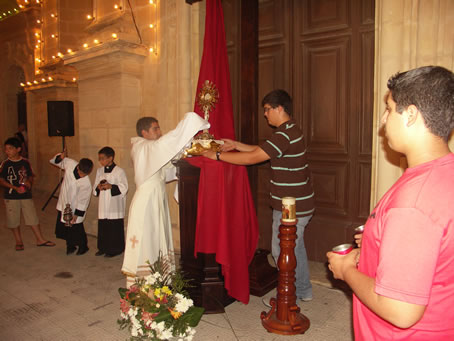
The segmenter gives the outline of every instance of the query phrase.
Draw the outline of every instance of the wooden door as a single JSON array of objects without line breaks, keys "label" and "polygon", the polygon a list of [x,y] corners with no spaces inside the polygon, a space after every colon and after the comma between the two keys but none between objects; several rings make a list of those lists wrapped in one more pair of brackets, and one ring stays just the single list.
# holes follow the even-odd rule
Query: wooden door
[{"label": "wooden door", "polygon": [[[369,212],[371,176],[374,50],[374,0],[222,0],[225,23],[232,87],[235,127],[238,139],[246,143],[259,144],[271,135],[272,129],[265,120],[260,103],[264,95],[273,89],[280,88],[287,90],[294,99],[294,117],[302,128],[305,135],[316,200],[316,212],[305,233],[305,239],[309,260],[325,261],[325,254],[332,246],[353,240],[353,228],[365,221]],[[270,250],[272,213],[269,203],[269,187],[270,173],[269,162],[249,168],[251,184],[255,196],[260,229],[259,248]]]},{"label": "wooden door", "polygon": [[[353,240],[353,228],[365,221],[369,212],[371,172],[373,90],[374,46],[374,0],[259,0],[259,64],[258,100],[259,104],[266,93],[276,88],[283,88],[292,95],[294,102],[294,117],[302,128],[305,135],[316,200],[316,212],[305,233],[305,240],[309,259],[324,261],[326,252],[334,245]],[[257,193],[258,214],[261,234],[260,247],[269,249],[271,236],[271,211],[268,200],[270,171],[269,163],[258,166]],[[264,141],[272,132],[259,107],[258,132],[258,144]]]}]

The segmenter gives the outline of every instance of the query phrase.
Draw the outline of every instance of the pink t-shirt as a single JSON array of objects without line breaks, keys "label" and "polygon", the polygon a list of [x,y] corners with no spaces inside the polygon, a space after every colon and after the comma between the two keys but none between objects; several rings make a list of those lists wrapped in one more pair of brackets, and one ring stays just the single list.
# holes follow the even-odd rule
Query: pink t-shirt
[{"label": "pink t-shirt", "polygon": [[454,340],[454,153],[436,160],[407,169],[402,176],[383,197],[372,212],[365,226],[363,237],[359,266],[361,272],[376,279],[375,290],[377,294],[404,302],[426,306],[425,312],[421,320],[409,329],[400,329],[383,320],[365,306],[355,296],[353,305],[355,340],[425,340]]}]

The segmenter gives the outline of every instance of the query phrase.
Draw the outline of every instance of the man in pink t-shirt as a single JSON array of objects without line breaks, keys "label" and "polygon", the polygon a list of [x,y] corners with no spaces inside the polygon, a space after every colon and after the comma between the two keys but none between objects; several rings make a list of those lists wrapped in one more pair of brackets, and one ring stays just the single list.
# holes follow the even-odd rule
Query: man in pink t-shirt
[{"label": "man in pink t-shirt", "polygon": [[361,248],[344,255],[327,252],[329,267],[335,278],[346,281],[354,292],[353,310],[355,335],[355,340],[454,340],[454,207],[454,155],[450,151],[447,142],[454,127],[454,74],[445,68],[428,66],[397,74],[388,81],[389,92],[386,98],[386,110],[382,119],[388,143],[391,148],[405,155],[409,166],[401,177],[382,198],[369,217],[362,236],[359,240]]}]

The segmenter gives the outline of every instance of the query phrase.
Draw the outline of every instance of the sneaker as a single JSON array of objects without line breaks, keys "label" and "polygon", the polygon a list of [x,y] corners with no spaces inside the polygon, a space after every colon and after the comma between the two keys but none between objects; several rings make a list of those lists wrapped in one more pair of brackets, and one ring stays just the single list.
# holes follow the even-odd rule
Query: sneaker
[{"label": "sneaker", "polygon": [[269,298],[264,298],[266,297],[262,298],[262,302],[267,308],[271,308],[271,306],[269,302]]},{"label": "sneaker", "polygon": [[313,300],[313,297],[303,297],[299,299],[304,302],[308,302]]}]

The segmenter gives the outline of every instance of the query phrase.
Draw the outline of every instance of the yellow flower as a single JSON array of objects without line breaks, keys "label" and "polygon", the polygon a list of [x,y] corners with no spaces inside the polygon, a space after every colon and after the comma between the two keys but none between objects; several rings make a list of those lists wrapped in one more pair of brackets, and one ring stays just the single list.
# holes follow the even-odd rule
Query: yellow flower
[{"label": "yellow flower", "polygon": [[167,287],[169,286],[164,286],[162,289],[163,293],[168,295],[172,295],[172,291]]},{"label": "yellow flower", "polygon": [[157,297],[160,297],[161,293],[161,289],[160,288],[156,288],[154,291],[154,295]]},{"label": "yellow flower", "polygon": [[141,289],[141,290],[143,293],[147,293],[151,286],[149,285],[144,285]]}]

